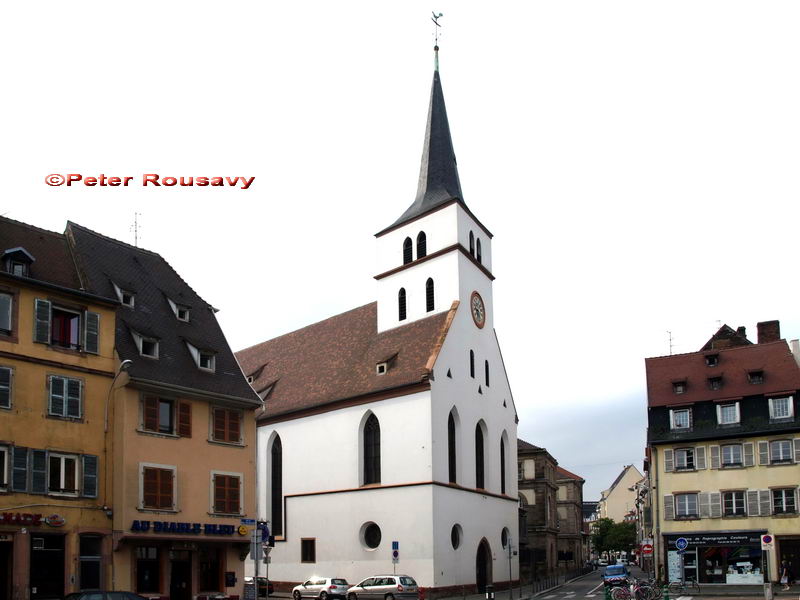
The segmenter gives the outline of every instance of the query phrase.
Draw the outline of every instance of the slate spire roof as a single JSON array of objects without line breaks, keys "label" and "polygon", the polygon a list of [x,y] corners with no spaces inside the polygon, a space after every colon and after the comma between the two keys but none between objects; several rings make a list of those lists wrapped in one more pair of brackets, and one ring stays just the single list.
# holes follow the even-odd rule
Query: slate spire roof
[{"label": "slate spire roof", "polygon": [[393,228],[429,212],[454,199],[463,203],[463,199],[442,88],[438,65],[438,46],[436,46],[436,58],[420,170],[417,194],[413,203],[389,228]]}]

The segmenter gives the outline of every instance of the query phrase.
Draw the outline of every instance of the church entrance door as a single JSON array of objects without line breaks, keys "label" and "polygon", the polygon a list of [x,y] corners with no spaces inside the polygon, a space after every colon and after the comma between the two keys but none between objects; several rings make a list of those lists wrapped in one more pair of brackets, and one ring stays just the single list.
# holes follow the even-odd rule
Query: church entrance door
[{"label": "church entrance door", "polygon": [[476,584],[478,593],[484,594],[486,590],[486,585],[492,582],[491,563],[491,552],[488,543],[484,537],[479,544],[476,557]]}]

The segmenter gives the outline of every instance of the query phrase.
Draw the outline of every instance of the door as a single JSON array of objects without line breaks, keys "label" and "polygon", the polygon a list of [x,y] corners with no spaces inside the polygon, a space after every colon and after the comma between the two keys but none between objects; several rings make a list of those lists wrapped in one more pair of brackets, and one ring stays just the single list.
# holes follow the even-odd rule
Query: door
[{"label": "door", "polygon": [[191,563],[187,560],[172,560],[171,565],[170,590],[170,600],[191,600]]},{"label": "door", "polygon": [[[796,580],[800,580],[800,538],[793,538],[787,539],[779,537],[778,542],[779,546],[778,567],[780,569],[781,562],[785,560],[788,562],[790,571],[794,576]],[[773,579],[779,579],[780,572]]]},{"label": "door", "polygon": [[485,538],[480,543],[477,550],[476,559],[476,584],[478,593],[484,594],[486,590],[486,585],[492,582],[491,565],[491,552],[488,546],[488,543]]},{"label": "door", "polygon": [[13,546],[9,536],[9,541],[0,540],[0,600],[8,600],[11,596],[12,560],[12,550]]},{"label": "door", "polygon": [[64,553],[64,535],[45,535],[31,534],[30,589],[32,600],[61,599],[64,595],[64,580],[65,576]]}]

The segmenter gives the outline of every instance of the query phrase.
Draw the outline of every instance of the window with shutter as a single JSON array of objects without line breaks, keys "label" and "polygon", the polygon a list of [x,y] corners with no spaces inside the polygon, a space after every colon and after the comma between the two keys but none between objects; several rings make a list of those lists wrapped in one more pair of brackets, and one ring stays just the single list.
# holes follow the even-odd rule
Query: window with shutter
[{"label": "window with shutter", "polygon": [[84,313],[85,324],[84,343],[84,351],[88,353],[99,354],[99,326],[100,314],[88,311]]},{"label": "window with shutter", "polygon": [[213,441],[238,444],[241,443],[241,423],[242,415],[241,411],[235,409],[213,408]]},{"label": "window with shutter", "polygon": [[674,471],[674,454],[672,449],[664,449],[664,468],[666,472],[670,472]]},{"label": "window with shutter", "polygon": [[706,450],[705,446],[699,446],[694,448],[695,458],[695,468],[699,470],[706,469]]},{"label": "window with shutter", "polygon": [[214,512],[228,514],[240,514],[241,510],[240,501],[240,477],[235,475],[229,475],[216,473],[212,475],[213,479],[214,493]]},{"label": "window with shutter", "polygon": [[171,510],[175,508],[174,495],[174,485],[175,469],[169,468],[142,466],[142,507],[145,508],[161,510]]},{"label": "window with shutter", "polygon": [[81,381],[76,379],[68,379],[66,387],[67,391],[66,416],[73,418],[81,418],[82,414],[81,399]]},{"label": "window with shutter", "polygon": [[9,484],[8,468],[9,462],[8,458],[9,454],[8,446],[0,446],[0,491],[6,491]]},{"label": "window with shutter", "polygon": [[34,328],[34,341],[39,343],[50,344],[51,304],[48,300],[36,299],[34,310],[35,321]]},{"label": "window with shutter", "polygon": [[82,455],[82,484],[81,489],[83,497],[97,497],[98,473],[98,457],[93,455]]},{"label": "window with shutter", "polygon": [[752,442],[748,442],[743,444],[743,459],[745,467],[750,467],[754,466],[754,446]]},{"label": "window with shutter", "polygon": [[0,408],[11,408],[12,380],[12,369],[8,367],[0,367]]},{"label": "window with shutter", "polygon": [[719,518],[722,516],[721,501],[721,496],[720,492],[713,492],[709,494],[710,518]]},{"label": "window with shutter", "polygon": [[177,432],[176,424],[177,420],[176,411],[176,402],[170,399],[165,399],[152,396],[145,396],[142,401],[142,429],[145,431],[170,435],[175,435]]},{"label": "window with shutter", "polygon": [[[31,452],[31,482],[30,493],[35,494],[46,494],[48,490],[47,482],[48,478],[47,468],[48,462],[47,451],[32,449]],[[60,477],[60,473],[56,472],[55,475]]]},{"label": "window with shutter", "polygon": [[79,419],[83,417],[82,410],[82,396],[83,389],[82,380],[52,375],[50,376],[49,405],[49,415],[68,418]]},{"label": "window with shutter", "polygon": [[182,437],[191,437],[191,404],[188,402],[180,402],[178,410],[178,435]]},{"label": "window with shutter", "polygon": [[759,465],[769,465],[769,442],[765,441],[759,441],[758,444],[759,461]]},{"label": "window with shutter", "polygon": [[[747,514],[745,506],[745,491],[730,491],[722,494],[723,505],[723,512],[725,516],[743,516]],[[757,512],[757,494],[756,496],[756,514]]]},{"label": "window with shutter", "polygon": [[[710,493],[701,493],[697,495],[698,499],[699,507],[699,516],[702,518],[706,518],[710,517]],[[683,495],[678,498],[683,498]]]},{"label": "window with shutter", "polygon": [[760,514],[759,499],[759,494],[758,490],[749,490],[746,492],[747,506],[747,514],[750,516],[757,516]]},{"label": "window with shutter", "polygon": [[[78,479],[77,456],[52,453],[46,453],[46,461],[42,461],[47,465],[46,477],[47,483],[47,493],[51,494],[66,495],[77,495],[78,491]],[[37,451],[33,452],[33,485],[35,486],[37,482],[37,471],[36,467]]]},{"label": "window with shutter", "polygon": [[664,495],[664,520],[674,520],[675,513],[674,508],[674,499],[672,495]]},{"label": "window with shutter", "polygon": [[794,459],[796,463],[800,463],[800,438],[794,438],[793,443],[794,441]]},{"label": "window with shutter", "polygon": [[770,490],[759,490],[759,512],[761,516],[769,516],[771,513],[771,501]]},{"label": "window with shutter", "polygon": [[720,446],[716,445],[712,445],[709,449],[710,449],[710,469],[720,469]]},{"label": "window with shutter", "polygon": [[29,449],[24,447],[14,446],[12,453],[12,479],[11,483],[12,491],[24,492],[28,492],[28,457]]}]

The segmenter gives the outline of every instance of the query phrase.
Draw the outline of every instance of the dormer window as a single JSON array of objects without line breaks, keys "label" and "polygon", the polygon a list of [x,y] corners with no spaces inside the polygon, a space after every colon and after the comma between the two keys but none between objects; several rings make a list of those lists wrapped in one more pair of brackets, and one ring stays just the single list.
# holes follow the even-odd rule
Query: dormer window
[{"label": "dormer window", "polygon": [[134,307],[134,293],[120,288],[117,284],[112,282],[115,292],[120,302],[125,306],[132,308]]},{"label": "dormer window", "polygon": [[708,383],[709,389],[714,390],[720,390],[722,387],[722,377],[712,377],[708,379]]},{"label": "dormer window", "polygon": [[22,247],[16,247],[3,251],[3,265],[5,271],[17,276],[30,277],[30,266],[36,259]]},{"label": "dormer window", "polygon": [[202,370],[210,372],[215,372],[215,352],[208,350],[202,350],[188,342],[186,342],[188,348],[197,366]]},{"label": "dormer window", "polygon": [[9,272],[14,275],[28,277],[28,267],[25,263],[14,261],[9,261]]},{"label": "dormer window", "polygon": [[176,317],[179,321],[188,322],[190,321],[190,309],[188,306],[176,303],[168,298],[168,301],[171,308]]},{"label": "dormer window", "polygon": [[718,366],[719,362],[719,354],[710,354],[705,356],[705,362],[706,366],[710,367],[714,367]]},{"label": "dormer window", "polygon": [[750,384],[764,384],[764,374],[762,370],[756,370],[748,372],[748,380]]},{"label": "dormer window", "polygon": [[159,358],[159,342],[156,338],[144,336],[136,332],[132,332],[137,347],[141,356],[157,359]]},{"label": "dormer window", "polygon": [[678,394],[685,394],[687,387],[686,380],[681,380],[679,381],[673,381],[672,383],[673,389],[673,393]]}]

